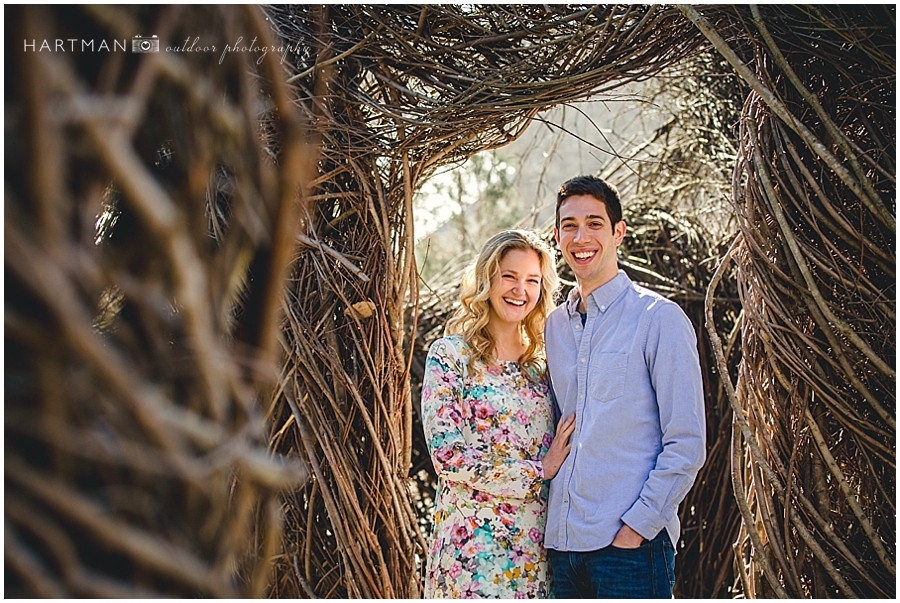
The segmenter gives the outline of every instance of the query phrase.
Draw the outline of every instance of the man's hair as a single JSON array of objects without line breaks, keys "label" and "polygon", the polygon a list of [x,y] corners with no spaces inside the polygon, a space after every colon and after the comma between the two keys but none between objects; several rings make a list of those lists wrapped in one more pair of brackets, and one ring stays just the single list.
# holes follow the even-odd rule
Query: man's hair
[{"label": "man's hair", "polygon": [[622,210],[618,191],[616,187],[595,176],[586,175],[573,178],[567,181],[560,186],[557,197],[555,226],[559,229],[560,223],[560,209],[562,205],[569,197],[581,195],[586,196],[591,196],[604,203],[613,229],[618,222],[622,220]]}]

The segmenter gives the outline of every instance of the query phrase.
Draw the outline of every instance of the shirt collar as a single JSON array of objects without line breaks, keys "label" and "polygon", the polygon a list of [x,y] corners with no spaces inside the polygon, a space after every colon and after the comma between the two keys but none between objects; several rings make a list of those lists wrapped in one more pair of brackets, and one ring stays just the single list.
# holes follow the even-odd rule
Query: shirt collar
[{"label": "shirt collar", "polygon": [[[619,269],[618,274],[610,281],[599,287],[592,292],[589,297],[592,298],[599,309],[604,312],[610,305],[616,299],[632,284],[631,280],[623,270]],[[574,316],[578,314],[577,308],[581,297],[580,287],[576,285],[570,292],[567,298],[566,304],[569,316]]]}]

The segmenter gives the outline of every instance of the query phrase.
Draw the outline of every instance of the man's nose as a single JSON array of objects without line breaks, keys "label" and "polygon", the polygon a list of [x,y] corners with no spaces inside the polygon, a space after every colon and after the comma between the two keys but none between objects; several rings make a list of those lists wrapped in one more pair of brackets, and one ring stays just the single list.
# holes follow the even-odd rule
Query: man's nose
[{"label": "man's nose", "polygon": [[576,231],[574,239],[574,241],[581,241],[586,240],[586,231],[584,227],[580,226],[579,226]]}]

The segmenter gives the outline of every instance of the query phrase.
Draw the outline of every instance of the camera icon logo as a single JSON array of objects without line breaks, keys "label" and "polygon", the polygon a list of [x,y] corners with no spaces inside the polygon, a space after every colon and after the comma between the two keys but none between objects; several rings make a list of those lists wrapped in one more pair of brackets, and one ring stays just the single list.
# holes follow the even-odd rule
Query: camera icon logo
[{"label": "camera icon logo", "polygon": [[137,53],[150,53],[159,52],[159,38],[154,34],[152,37],[138,36],[134,36],[132,42],[132,52]]}]

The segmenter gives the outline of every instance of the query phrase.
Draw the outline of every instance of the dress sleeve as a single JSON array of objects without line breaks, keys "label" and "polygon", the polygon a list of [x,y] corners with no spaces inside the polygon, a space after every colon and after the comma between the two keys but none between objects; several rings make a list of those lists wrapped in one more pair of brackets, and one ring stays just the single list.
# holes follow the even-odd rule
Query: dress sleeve
[{"label": "dress sleeve", "polygon": [[492,495],[514,498],[526,498],[539,496],[544,473],[541,461],[516,459],[491,453],[472,445],[464,438],[462,428],[465,423],[463,400],[463,365],[467,360],[452,342],[444,337],[433,344],[426,359],[422,392],[422,415],[424,432],[430,455],[437,474],[448,481],[466,483],[472,488]]}]

